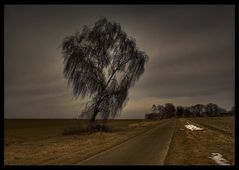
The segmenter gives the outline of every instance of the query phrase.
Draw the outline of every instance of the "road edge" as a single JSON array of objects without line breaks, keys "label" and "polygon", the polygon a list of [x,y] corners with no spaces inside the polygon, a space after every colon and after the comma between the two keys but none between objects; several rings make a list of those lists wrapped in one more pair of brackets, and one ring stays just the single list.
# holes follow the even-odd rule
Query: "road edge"
[{"label": "road edge", "polygon": [[175,121],[175,126],[173,131],[172,134],[172,135],[170,139],[169,145],[168,145],[166,153],[163,161],[163,165],[165,165],[165,162],[167,157],[169,153],[170,146],[172,145],[172,141],[174,137],[175,133],[175,132],[177,125],[178,122],[177,121],[179,120],[175,119],[176,123]]},{"label": "road edge", "polygon": [[[104,154],[104,153],[117,148],[127,142],[131,140],[132,140],[138,136],[148,132],[151,130],[153,130],[153,129],[158,127],[158,125],[155,126],[144,131],[140,133],[135,135],[136,136],[132,136],[132,137],[125,140],[117,144],[112,147],[105,150],[101,151],[98,153],[85,159],[84,159],[74,165],[83,165],[80,163],[82,163],[93,158],[98,156]],[[165,123],[164,121],[163,123]],[[170,142],[171,144],[171,141]]]}]

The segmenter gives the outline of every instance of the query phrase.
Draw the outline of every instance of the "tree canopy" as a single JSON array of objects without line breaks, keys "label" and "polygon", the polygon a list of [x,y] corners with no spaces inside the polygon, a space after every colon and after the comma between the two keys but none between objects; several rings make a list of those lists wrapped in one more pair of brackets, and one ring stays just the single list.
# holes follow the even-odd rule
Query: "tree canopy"
[{"label": "tree canopy", "polygon": [[83,97],[88,96],[92,98],[86,105],[84,112],[82,114],[83,117],[89,117],[93,120],[98,112],[100,112],[103,118],[113,117],[122,110],[127,98],[129,88],[133,86],[134,84],[144,72],[145,63],[149,59],[145,52],[138,50],[135,40],[127,35],[122,29],[120,24],[113,21],[111,22],[104,17],[96,22],[93,28],[89,28],[88,26],[84,26],[81,32],[77,32],[74,34],[65,38],[62,44],[62,49],[64,61],[64,75],[68,80],[68,84],[72,85],[74,97],[82,96]]}]

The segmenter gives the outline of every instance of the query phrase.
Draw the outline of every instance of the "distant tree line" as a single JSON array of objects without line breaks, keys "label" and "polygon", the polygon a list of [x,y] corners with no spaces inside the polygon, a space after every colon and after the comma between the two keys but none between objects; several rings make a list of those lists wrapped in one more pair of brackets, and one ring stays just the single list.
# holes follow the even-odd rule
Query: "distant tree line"
[{"label": "distant tree line", "polygon": [[177,117],[206,117],[229,116],[233,116],[235,113],[235,106],[232,107],[231,110],[227,111],[226,109],[220,107],[216,104],[212,103],[209,103],[205,105],[201,104],[197,104],[192,106],[186,107],[188,106],[175,106],[171,103],[167,103],[163,105],[157,105],[153,104],[152,107],[152,112],[147,114],[145,114],[145,119],[152,119],[152,120],[168,118]]}]

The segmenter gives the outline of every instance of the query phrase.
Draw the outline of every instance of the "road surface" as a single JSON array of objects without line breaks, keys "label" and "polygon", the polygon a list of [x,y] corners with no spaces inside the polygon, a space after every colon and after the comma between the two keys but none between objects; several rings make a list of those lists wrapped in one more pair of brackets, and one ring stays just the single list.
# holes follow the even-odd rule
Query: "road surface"
[{"label": "road surface", "polygon": [[146,132],[127,141],[119,145],[101,153],[80,162],[78,165],[163,165],[166,157],[171,140],[174,132],[176,121],[175,119],[166,120],[156,127]]}]

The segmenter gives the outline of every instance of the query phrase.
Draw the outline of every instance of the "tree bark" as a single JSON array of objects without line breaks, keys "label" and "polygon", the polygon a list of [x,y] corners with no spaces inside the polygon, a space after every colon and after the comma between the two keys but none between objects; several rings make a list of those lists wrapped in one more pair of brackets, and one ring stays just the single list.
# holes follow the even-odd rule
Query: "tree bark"
[{"label": "tree bark", "polygon": [[96,117],[98,112],[98,108],[96,107],[94,110],[94,112],[91,118],[90,119],[89,126],[88,129],[90,133],[92,131],[95,120]]}]

